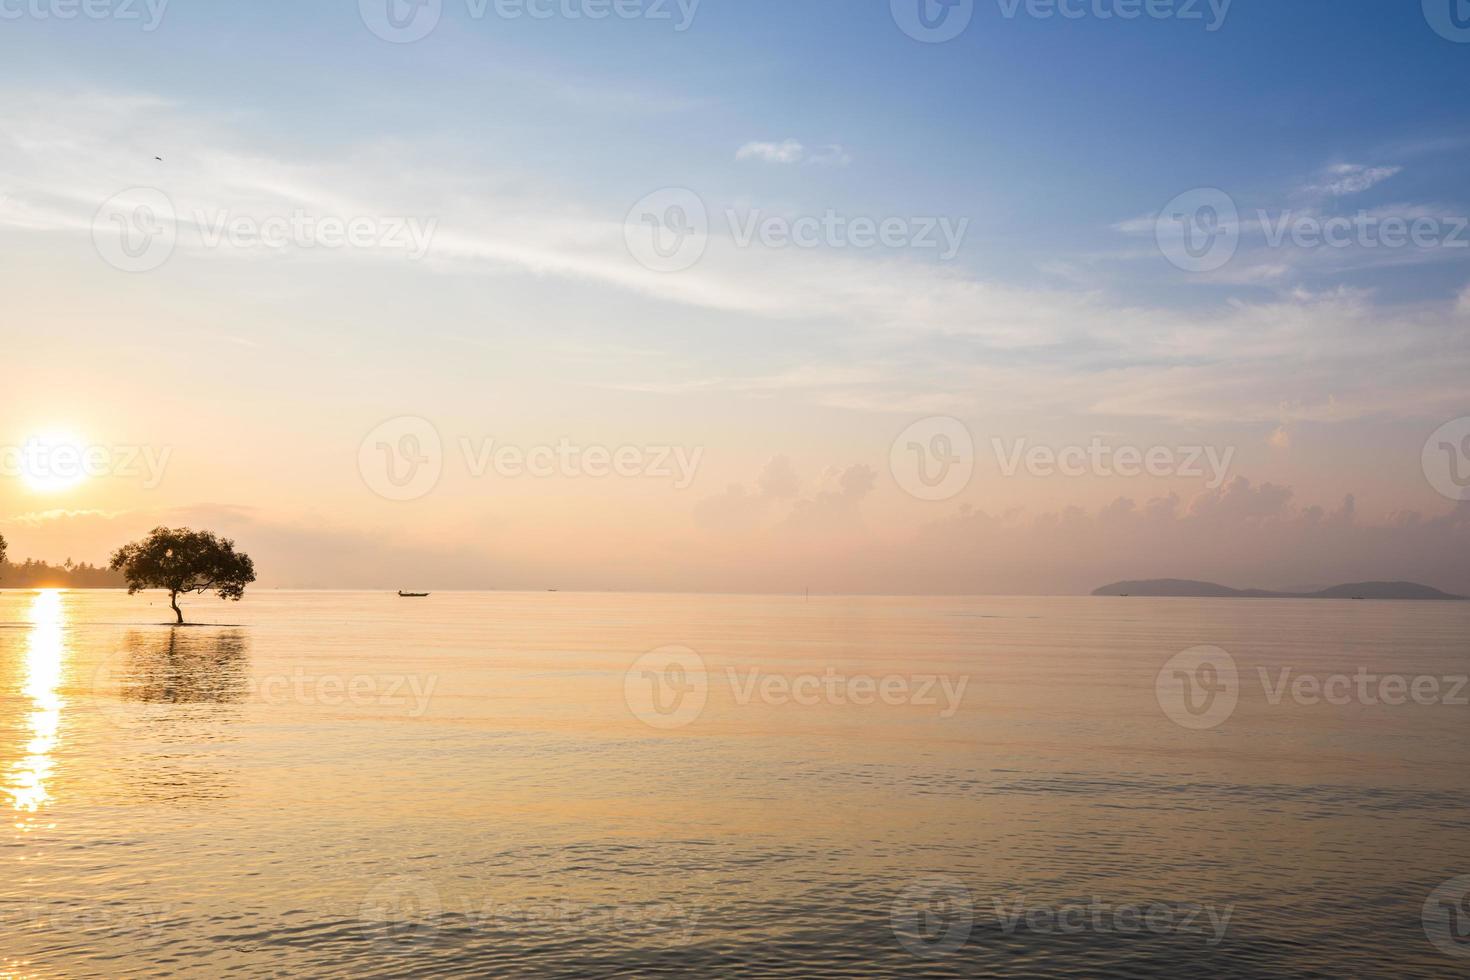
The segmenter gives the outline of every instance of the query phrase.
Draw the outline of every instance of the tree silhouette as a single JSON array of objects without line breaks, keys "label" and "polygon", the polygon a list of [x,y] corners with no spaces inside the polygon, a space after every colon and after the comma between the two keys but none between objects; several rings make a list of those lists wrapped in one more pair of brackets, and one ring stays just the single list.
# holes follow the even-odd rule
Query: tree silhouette
[{"label": "tree silhouette", "polygon": [[157,527],[143,540],[123,546],[112,556],[110,567],[123,572],[130,596],[141,589],[156,588],[167,590],[179,625],[185,621],[176,599],[180,593],[204,593],[215,590],[221,599],[240,600],[246,586],[255,581],[254,565],[249,556],[235,551],[233,541],[221,538],[211,532]]},{"label": "tree silhouette", "polygon": [[6,560],[6,542],[3,535],[0,535],[0,568],[3,568]]}]

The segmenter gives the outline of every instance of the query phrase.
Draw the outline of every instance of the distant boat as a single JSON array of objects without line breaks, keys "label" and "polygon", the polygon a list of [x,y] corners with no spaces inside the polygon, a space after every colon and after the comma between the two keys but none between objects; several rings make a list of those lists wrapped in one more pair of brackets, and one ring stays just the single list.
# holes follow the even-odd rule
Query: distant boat
[{"label": "distant boat", "polygon": [[406,592],[401,590],[397,593],[399,597],[408,598],[417,598],[428,597],[431,593]]}]

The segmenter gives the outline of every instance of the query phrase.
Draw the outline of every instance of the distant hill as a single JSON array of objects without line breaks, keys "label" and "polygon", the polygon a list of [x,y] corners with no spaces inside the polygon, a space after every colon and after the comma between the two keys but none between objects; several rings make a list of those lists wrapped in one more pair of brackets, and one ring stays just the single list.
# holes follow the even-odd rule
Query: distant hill
[{"label": "distant hill", "polygon": [[70,562],[57,566],[29,559],[19,564],[7,562],[0,563],[0,588],[18,589],[37,588],[126,588],[126,583],[122,574],[105,567],[94,566],[87,563],[75,564]]},{"label": "distant hill", "polygon": [[1178,579],[1117,582],[1095,590],[1091,595],[1100,596],[1246,598],[1396,599],[1413,600],[1465,600],[1464,596],[1452,595],[1421,584],[1409,582],[1372,582],[1344,584],[1313,592],[1296,593],[1251,589],[1239,590],[1213,583]]}]

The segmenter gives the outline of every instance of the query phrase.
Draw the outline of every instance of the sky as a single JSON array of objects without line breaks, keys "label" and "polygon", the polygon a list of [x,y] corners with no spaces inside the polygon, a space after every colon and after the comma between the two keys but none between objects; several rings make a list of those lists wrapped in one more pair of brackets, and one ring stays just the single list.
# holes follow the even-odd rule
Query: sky
[{"label": "sky", "polygon": [[1075,594],[1121,578],[1182,577],[1274,588],[1404,578],[1470,594],[1470,180],[1470,17],[1460,4],[1237,0],[801,0],[367,0],[311,4],[141,0],[0,0],[0,338],[6,352],[0,427],[0,526],[13,558],[96,561],[158,524],[217,529],[255,557],[262,587],[585,589]]}]

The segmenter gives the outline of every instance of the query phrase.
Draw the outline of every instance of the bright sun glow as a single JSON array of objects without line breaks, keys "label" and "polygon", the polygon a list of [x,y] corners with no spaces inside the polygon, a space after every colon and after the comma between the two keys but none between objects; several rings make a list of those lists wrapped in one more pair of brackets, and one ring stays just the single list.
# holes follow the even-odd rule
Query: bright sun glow
[{"label": "bright sun glow", "polygon": [[20,474],[27,487],[35,492],[52,493],[70,489],[85,481],[87,473],[87,462],[84,442],[80,439],[64,433],[48,433],[31,436],[20,448],[18,462]]}]

